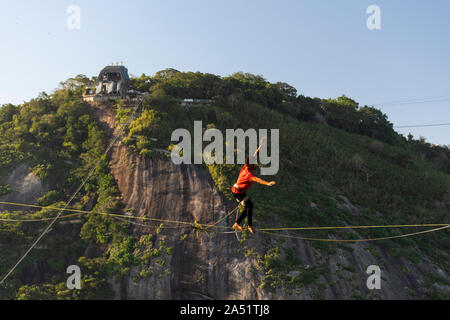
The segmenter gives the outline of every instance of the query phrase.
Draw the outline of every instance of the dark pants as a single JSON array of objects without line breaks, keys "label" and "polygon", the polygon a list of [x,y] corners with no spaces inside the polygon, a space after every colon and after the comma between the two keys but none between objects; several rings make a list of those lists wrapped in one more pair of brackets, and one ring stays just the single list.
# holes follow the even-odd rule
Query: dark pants
[{"label": "dark pants", "polygon": [[[249,227],[250,226],[252,226],[252,217],[254,205],[250,198],[245,202],[244,210],[242,214],[241,214],[236,222],[240,225],[245,218],[247,217]],[[247,196],[247,194],[246,193],[240,194],[234,194],[233,192],[234,197],[239,201],[240,201],[244,200]]]}]

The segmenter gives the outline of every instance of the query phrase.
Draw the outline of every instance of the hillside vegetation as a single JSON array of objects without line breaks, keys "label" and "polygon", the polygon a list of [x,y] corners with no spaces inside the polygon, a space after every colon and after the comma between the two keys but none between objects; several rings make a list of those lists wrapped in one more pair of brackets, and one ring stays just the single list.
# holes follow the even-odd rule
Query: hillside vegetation
[{"label": "hillside vegetation", "polygon": [[[128,127],[123,142],[144,157],[156,157],[156,148],[172,148],[171,132],[179,127],[193,131],[194,120],[202,120],[204,128],[280,129],[280,172],[270,180],[278,181],[276,187],[253,186],[250,194],[255,203],[255,225],[281,227],[449,223],[450,193],[450,152],[447,147],[437,146],[397,134],[385,115],[375,107],[359,106],[357,102],[345,96],[334,99],[309,98],[298,94],[296,89],[285,83],[270,83],[260,76],[241,73],[222,78],[211,74],[183,73],[169,68],[150,77],[145,75],[132,79],[134,88],[150,93],[135,120]],[[5,285],[0,286],[0,297],[6,299],[68,299],[113,298],[107,281],[112,275],[125,275],[131,265],[145,265],[149,258],[159,256],[168,248],[150,248],[146,255],[138,254],[139,248],[150,243],[151,239],[137,239],[130,233],[130,227],[95,212],[120,212],[123,206],[114,177],[110,173],[107,157],[102,157],[108,143],[108,136],[94,119],[92,108],[80,99],[88,78],[79,76],[65,82],[51,95],[44,94],[20,106],[4,105],[0,110],[0,177],[5,175],[19,163],[27,163],[34,174],[51,186],[51,191],[36,201],[43,206],[61,207],[97,162],[101,164],[73,203],[72,208],[93,210],[92,214],[80,217],[79,223],[59,224],[42,242],[40,250],[34,250]],[[450,232],[444,231],[417,237],[378,242],[375,248],[417,262],[425,256],[450,275]],[[246,256],[257,255],[266,276],[258,286],[265,288],[283,287],[287,290],[295,284],[285,274],[300,267],[301,262],[288,247],[270,245],[261,253],[254,252],[245,245],[249,235],[244,234],[241,245]],[[48,222],[24,223],[3,221],[0,225],[0,274],[4,275]],[[205,165],[220,191],[231,200],[230,188],[239,173],[240,165]],[[65,266],[78,263],[90,272],[82,279],[89,290],[82,290],[75,295],[65,288]],[[291,232],[290,235],[323,238],[354,239],[358,237],[353,231],[323,231]],[[31,212],[19,207],[15,212],[1,212],[0,218],[40,218],[53,216],[58,212],[52,209]],[[405,233],[404,229],[371,229],[358,231],[360,238],[386,237]],[[178,98],[215,99],[211,106],[185,108],[180,106]],[[325,255],[334,253],[337,248],[352,248],[341,244],[314,242],[314,246]],[[314,283],[325,270],[319,266],[295,281],[305,284]],[[126,122],[132,111],[123,101],[116,105],[118,122]],[[104,253],[93,259],[82,257],[90,242],[103,248]],[[448,285],[447,280],[439,277],[428,276],[430,288],[436,283]],[[360,209],[357,215],[342,208],[348,200]],[[448,294],[431,288],[430,298],[448,298]],[[0,196],[13,192],[7,185],[0,185]]]}]

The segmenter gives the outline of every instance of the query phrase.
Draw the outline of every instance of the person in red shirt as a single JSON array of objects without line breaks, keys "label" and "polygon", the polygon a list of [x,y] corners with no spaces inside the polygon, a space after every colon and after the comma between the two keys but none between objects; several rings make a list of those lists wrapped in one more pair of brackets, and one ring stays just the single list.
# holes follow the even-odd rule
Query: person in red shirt
[{"label": "person in red shirt", "polygon": [[[248,224],[248,229],[253,235],[255,231],[252,224],[252,217],[254,205],[247,193],[253,182],[256,182],[270,187],[275,185],[275,181],[267,182],[253,175],[253,171],[257,169],[257,165],[249,163],[249,157],[247,157],[245,164],[242,168],[237,181],[231,189],[233,195],[239,203],[244,206],[244,210],[236,222],[233,226],[233,228],[238,230],[243,231],[243,229],[240,225],[247,216]],[[254,158],[258,153],[262,146],[262,143],[255,153]]]}]

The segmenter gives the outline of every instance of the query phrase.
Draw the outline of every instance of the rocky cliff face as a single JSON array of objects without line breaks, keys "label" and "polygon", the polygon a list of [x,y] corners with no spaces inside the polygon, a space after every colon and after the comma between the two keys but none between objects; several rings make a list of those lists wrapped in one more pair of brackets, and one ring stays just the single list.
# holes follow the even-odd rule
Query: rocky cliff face
[{"label": "rocky cliff face", "polygon": [[[278,238],[269,238],[261,234],[252,237],[244,244],[263,256],[267,248],[274,244],[286,247],[295,247],[297,257],[302,261],[302,267],[290,273],[290,277],[300,277],[305,271],[316,266],[327,266],[327,272],[321,274],[317,280],[318,286],[303,286],[286,292],[283,288],[258,288],[265,274],[253,255],[246,257],[234,234],[197,234],[193,228],[188,227],[163,229],[156,237],[165,242],[168,247],[173,247],[173,253],[165,259],[164,266],[154,264],[152,275],[143,280],[138,277],[139,269],[134,267],[128,276],[119,281],[112,278],[111,282],[119,299],[310,299],[320,297],[327,299],[376,298],[389,299],[421,299],[424,295],[424,275],[428,272],[450,279],[447,275],[425,258],[416,264],[387,254],[373,243],[351,244],[326,256],[308,242],[291,239],[280,243]],[[202,166],[190,165],[175,166],[164,154],[153,159],[140,156],[118,142],[112,150],[110,166],[121,192],[125,210],[136,216],[189,222],[212,223],[234,208],[236,204],[224,198],[215,186],[208,172]],[[379,265],[382,271],[382,289],[371,291],[366,288],[367,277],[366,270],[369,265]],[[95,106],[95,112],[100,122],[104,124],[112,136],[119,130],[114,129],[114,112],[109,106]],[[137,236],[156,233],[156,227],[135,224],[133,233]],[[219,225],[228,227],[235,221],[233,216]],[[441,286],[441,290],[450,292],[450,287]],[[359,210],[348,203],[348,210]]]},{"label": "rocky cliff face", "polygon": [[[13,191],[3,196],[0,196],[0,201],[4,202],[19,203],[25,203],[30,204],[35,203],[37,199],[45,194],[48,190],[48,185],[43,183],[40,179],[33,174],[27,164],[23,163],[16,167],[6,176],[0,179],[0,185],[9,185]],[[19,207],[0,204],[0,211],[7,210],[15,211],[23,209]]]},{"label": "rocky cliff face", "polygon": [[[165,240],[168,246],[174,248],[173,253],[166,261],[166,265],[170,265],[170,276],[161,270],[154,272],[152,276],[145,280],[133,281],[133,277],[139,270],[133,269],[130,276],[114,286],[119,297],[123,299],[131,298],[136,299],[218,299],[257,299],[263,296],[255,287],[256,281],[247,269],[255,262],[244,258],[237,251],[239,245],[234,234],[207,235],[201,233],[197,236],[195,231],[191,226],[164,229],[158,237]],[[124,211],[132,211],[134,216],[189,222],[212,223],[218,220],[237,205],[226,200],[219,192],[207,171],[202,166],[190,165],[175,166],[164,154],[152,160],[130,152],[129,148],[119,143],[112,150],[110,167],[122,194],[122,200],[126,207]],[[118,130],[114,130],[114,114],[110,108],[98,107],[96,113],[100,121],[109,127],[111,134],[117,134]],[[138,236],[156,232],[154,227],[134,225],[134,234]],[[230,225],[234,217],[220,225]],[[187,237],[183,242],[179,239],[183,237]]]}]

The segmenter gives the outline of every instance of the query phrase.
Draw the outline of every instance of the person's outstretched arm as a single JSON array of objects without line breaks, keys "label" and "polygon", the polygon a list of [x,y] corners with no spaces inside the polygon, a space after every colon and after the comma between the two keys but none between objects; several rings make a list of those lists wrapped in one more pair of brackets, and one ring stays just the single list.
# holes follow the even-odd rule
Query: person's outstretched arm
[{"label": "person's outstretched arm", "polygon": [[257,177],[253,177],[252,180],[253,181],[263,185],[271,186],[270,187],[276,184],[276,182],[274,181],[268,182]]}]

